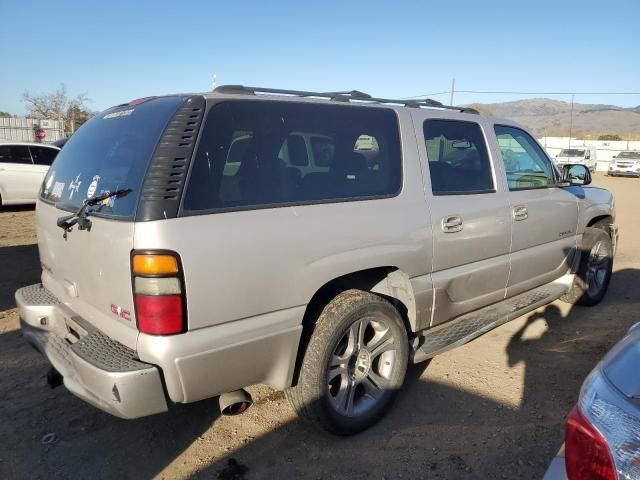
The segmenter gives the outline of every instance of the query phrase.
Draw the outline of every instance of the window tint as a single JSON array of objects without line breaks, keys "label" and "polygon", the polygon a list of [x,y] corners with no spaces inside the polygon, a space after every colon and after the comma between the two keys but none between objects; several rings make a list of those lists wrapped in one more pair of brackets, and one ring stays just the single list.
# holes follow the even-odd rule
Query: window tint
[{"label": "window tint", "polygon": [[32,164],[32,160],[27,145],[0,145],[0,163],[11,163],[28,164]]},{"label": "window tint", "polygon": [[495,130],[504,164],[510,190],[537,188],[543,188],[556,183],[555,173],[550,161],[541,148],[533,138],[523,130],[513,127],[496,125]]},{"label": "window tint", "polygon": [[[209,111],[193,166],[184,202],[184,210],[206,210],[320,201],[387,196],[398,193],[401,183],[401,158],[398,125],[395,113],[391,109],[354,107],[289,102],[237,101],[217,104]],[[358,139],[363,135],[371,136],[378,147],[375,158],[367,156],[358,149]],[[310,163],[307,142],[310,146],[315,164]],[[239,140],[245,143],[240,154]]]},{"label": "window tint", "polygon": [[45,165],[50,166],[55,158],[58,152],[58,150],[52,148],[42,147],[36,147],[32,146],[28,148],[30,148],[34,163],[40,165]]},{"label": "window tint", "polygon": [[494,191],[491,167],[484,138],[479,125],[471,122],[442,120],[426,120],[423,125],[424,134],[433,194],[485,193]]},{"label": "window tint", "polygon": [[132,189],[131,193],[108,202],[99,207],[99,215],[113,217],[131,218],[135,213],[144,177],[151,158],[163,131],[176,110],[184,103],[184,97],[161,97],[132,106],[117,107],[94,116],[73,134],[57,156],[46,176],[40,194],[43,200],[55,203],[68,210],[78,209],[85,198],[120,189]]}]

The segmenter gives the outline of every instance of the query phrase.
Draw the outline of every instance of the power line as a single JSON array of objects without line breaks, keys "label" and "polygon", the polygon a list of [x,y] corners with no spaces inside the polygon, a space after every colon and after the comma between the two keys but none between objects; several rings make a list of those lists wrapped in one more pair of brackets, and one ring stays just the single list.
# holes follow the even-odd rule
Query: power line
[{"label": "power line", "polygon": [[[531,95],[640,95],[640,92],[542,92],[520,91],[490,91],[468,90],[456,90],[456,93],[488,94],[498,94]],[[438,95],[451,94],[450,90],[446,91],[436,92],[406,97],[408,99],[428,97]]]}]

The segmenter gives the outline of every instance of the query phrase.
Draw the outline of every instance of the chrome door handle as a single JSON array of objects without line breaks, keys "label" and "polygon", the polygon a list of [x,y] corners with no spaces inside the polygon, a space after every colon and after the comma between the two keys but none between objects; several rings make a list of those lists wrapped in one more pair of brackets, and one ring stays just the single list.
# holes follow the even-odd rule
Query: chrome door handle
[{"label": "chrome door handle", "polygon": [[513,217],[515,221],[519,221],[526,220],[528,217],[528,211],[527,207],[523,206],[513,207]]},{"label": "chrome door handle", "polygon": [[463,228],[463,222],[461,217],[453,215],[454,216],[446,216],[442,218],[441,226],[443,232],[448,233],[453,233],[461,231]]}]

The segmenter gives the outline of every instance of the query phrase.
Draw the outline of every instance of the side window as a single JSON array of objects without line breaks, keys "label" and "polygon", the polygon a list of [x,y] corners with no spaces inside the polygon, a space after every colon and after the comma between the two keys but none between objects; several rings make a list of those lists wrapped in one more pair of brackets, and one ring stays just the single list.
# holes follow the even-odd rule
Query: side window
[{"label": "side window", "polygon": [[495,125],[495,131],[503,160],[510,190],[515,190],[537,188],[545,188],[556,183],[555,173],[550,161],[536,141],[526,132],[518,128],[499,125]]},{"label": "side window", "polygon": [[[397,195],[401,186],[401,157],[398,121],[395,112],[387,108],[357,107],[309,103],[258,101],[228,101],[219,103],[210,109],[190,174],[183,207],[186,211],[225,209],[244,209],[261,206],[276,206],[284,204],[354,200]],[[308,139],[313,159],[309,158],[306,139]]]},{"label": "side window", "polygon": [[423,125],[424,135],[432,187],[432,192],[436,195],[486,193],[495,192],[491,166],[484,137],[479,125],[475,123],[463,121],[437,120],[426,120]]},{"label": "side window", "polygon": [[26,145],[0,145],[0,163],[8,163],[29,164],[33,164],[29,150]]},{"label": "side window", "polygon": [[42,147],[36,147],[32,146],[28,148],[30,148],[34,163],[39,165],[43,165],[50,166],[57,155],[58,151],[52,148]]}]

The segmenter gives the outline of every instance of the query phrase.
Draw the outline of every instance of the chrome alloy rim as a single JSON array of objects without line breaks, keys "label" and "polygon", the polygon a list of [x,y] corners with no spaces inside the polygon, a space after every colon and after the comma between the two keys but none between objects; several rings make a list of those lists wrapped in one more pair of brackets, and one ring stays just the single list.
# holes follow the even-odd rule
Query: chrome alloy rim
[{"label": "chrome alloy rim", "polygon": [[394,370],[398,364],[399,346],[391,328],[383,320],[373,317],[366,317],[353,323],[340,338],[332,354],[327,373],[327,384],[330,403],[337,413],[349,417],[361,415],[375,407],[389,388]]},{"label": "chrome alloy rim", "polygon": [[588,293],[591,295],[597,295],[602,288],[608,271],[610,259],[609,254],[609,250],[606,245],[605,242],[599,241],[591,249],[587,263],[586,276],[585,281],[587,285]]}]

